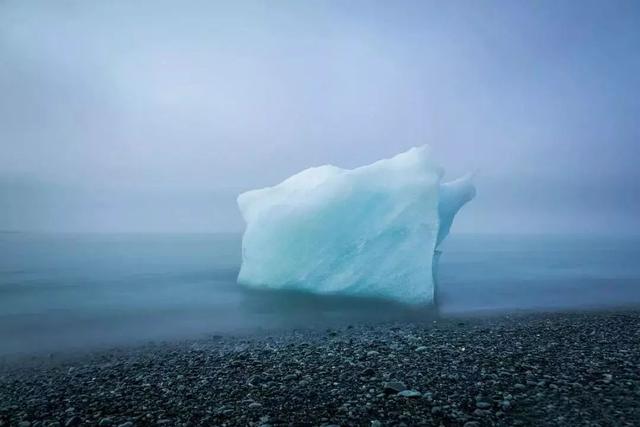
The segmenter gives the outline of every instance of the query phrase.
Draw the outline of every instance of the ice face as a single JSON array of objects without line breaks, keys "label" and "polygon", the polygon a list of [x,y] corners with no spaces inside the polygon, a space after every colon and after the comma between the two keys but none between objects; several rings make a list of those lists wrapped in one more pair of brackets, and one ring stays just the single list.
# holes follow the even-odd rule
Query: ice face
[{"label": "ice face", "polygon": [[441,184],[439,194],[439,204],[438,209],[440,222],[437,242],[436,246],[439,246],[449,233],[451,227],[455,216],[462,206],[475,197],[476,191],[472,181],[473,174],[468,174],[458,179],[450,182]]},{"label": "ice face", "polygon": [[458,209],[476,193],[469,177],[447,184],[441,184],[443,170],[433,161],[429,148],[423,145],[391,158],[351,170],[328,165],[307,169],[272,187],[249,191],[238,196],[238,205],[247,225],[243,238],[242,264],[238,279],[239,284],[261,288],[305,290],[320,294],[337,294],[382,297],[409,303],[431,303],[434,291],[432,264],[436,246],[445,238]]}]

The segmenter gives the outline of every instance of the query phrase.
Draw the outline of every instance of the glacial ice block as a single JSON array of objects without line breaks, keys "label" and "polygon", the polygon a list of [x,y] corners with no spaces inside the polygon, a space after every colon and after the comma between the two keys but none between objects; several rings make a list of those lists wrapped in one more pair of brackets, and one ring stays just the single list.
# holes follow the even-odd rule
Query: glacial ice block
[{"label": "glacial ice block", "polygon": [[469,177],[447,184],[441,183],[444,172],[435,162],[427,146],[421,146],[388,159],[350,170],[328,165],[307,169],[274,186],[246,192],[238,196],[238,204],[246,225],[242,246],[242,264],[238,279],[239,284],[260,288],[304,290],[320,294],[336,294],[381,297],[408,303],[429,303],[433,301],[434,290],[432,266],[436,246],[444,239],[459,208],[474,196],[475,190]]}]

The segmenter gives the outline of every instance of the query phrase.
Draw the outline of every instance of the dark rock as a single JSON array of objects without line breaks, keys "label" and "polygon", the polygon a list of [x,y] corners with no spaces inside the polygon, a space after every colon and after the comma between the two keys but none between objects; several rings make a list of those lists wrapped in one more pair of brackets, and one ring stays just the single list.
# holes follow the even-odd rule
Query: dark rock
[{"label": "dark rock", "polygon": [[368,367],[361,372],[361,376],[366,377],[370,377],[375,375],[375,370],[372,368]]},{"label": "dark rock", "polygon": [[492,406],[490,403],[482,401],[477,401],[476,403],[476,407],[480,409],[488,409],[492,407]]},{"label": "dark rock", "polygon": [[397,381],[392,381],[390,382],[385,382],[383,385],[383,390],[385,394],[396,394],[402,391],[406,390],[406,386],[404,383]]},{"label": "dark rock", "polygon": [[79,425],[82,423],[82,419],[78,416],[73,416],[66,420],[65,427],[74,427]]}]

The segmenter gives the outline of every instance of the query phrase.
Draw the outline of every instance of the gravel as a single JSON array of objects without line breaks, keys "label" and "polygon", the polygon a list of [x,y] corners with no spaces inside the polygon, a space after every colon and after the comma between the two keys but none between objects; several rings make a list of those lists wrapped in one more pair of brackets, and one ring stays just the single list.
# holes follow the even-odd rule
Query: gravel
[{"label": "gravel", "polygon": [[640,425],[640,311],[528,314],[458,319],[443,319],[417,324],[355,325],[340,329],[279,332],[271,336],[229,337],[146,345],[106,351],[5,360],[0,363],[0,426],[69,426],[246,425],[253,426],[312,425],[362,426],[415,425],[475,426],[500,425]]}]

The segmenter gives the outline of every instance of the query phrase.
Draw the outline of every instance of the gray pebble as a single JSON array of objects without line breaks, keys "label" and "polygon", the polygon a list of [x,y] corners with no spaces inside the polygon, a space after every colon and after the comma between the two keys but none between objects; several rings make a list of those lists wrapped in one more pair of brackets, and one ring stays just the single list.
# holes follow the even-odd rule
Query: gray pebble
[{"label": "gray pebble", "polygon": [[405,384],[401,382],[397,381],[393,381],[389,382],[385,382],[383,385],[383,389],[385,393],[390,394],[396,394],[402,391],[407,389]]},{"label": "gray pebble", "polygon": [[420,397],[423,395],[421,393],[415,390],[404,390],[398,393],[398,396],[410,398],[415,398]]}]

